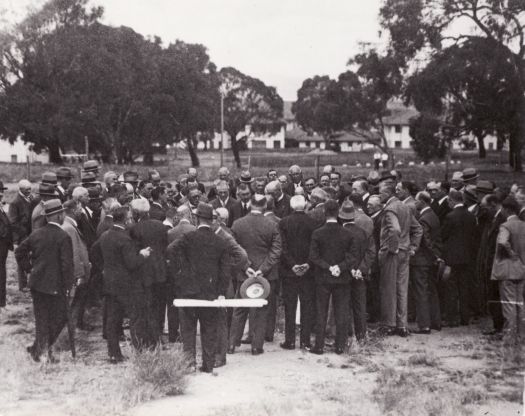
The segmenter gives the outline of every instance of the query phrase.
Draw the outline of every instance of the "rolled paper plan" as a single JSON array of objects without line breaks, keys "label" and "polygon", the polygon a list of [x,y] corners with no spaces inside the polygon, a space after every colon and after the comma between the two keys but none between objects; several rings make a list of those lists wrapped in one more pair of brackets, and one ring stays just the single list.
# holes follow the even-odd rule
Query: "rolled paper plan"
[{"label": "rolled paper plan", "polygon": [[265,299],[217,299],[213,300],[187,299],[175,299],[173,303],[175,307],[209,307],[213,308],[226,307],[235,307],[258,308],[265,306],[269,302]]}]

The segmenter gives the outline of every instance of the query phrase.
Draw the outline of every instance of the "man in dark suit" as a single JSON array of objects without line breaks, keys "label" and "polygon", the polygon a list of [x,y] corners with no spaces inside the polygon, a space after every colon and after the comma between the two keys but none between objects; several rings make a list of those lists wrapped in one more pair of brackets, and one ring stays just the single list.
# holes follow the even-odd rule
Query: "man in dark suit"
[{"label": "man in dark suit", "polygon": [[7,279],[6,262],[8,251],[13,250],[13,235],[12,228],[8,216],[5,212],[1,204],[4,192],[7,189],[0,180],[0,308],[6,307],[6,281]]},{"label": "man in dark suit", "polygon": [[106,231],[112,228],[114,223],[113,222],[113,211],[121,206],[115,198],[106,198],[103,202],[103,207],[104,215],[97,227],[96,233],[97,239]]},{"label": "man in dark suit", "polygon": [[447,182],[442,182],[430,181],[427,185],[427,191],[430,195],[432,199],[431,206],[432,209],[438,217],[441,225],[443,224],[446,216],[451,210],[448,201],[448,193],[450,189],[450,184]]},{"label": "man in dark suit", "polygon": [[56,187],[59,197],[63,204],[67,199],[67,191],[71,183],[73,176],[72,169],[68,167],[59,167],[56,172],[57,179],[59,182]]},{"label": "man in dark suit", "polygon": [[311,332],[313,328],[315,285],[314,278],[308,258],[310,249],[311,237],[315,227],[315,221],[304,213],[306,202],[302,195],[292,196],[290,203],[293,212],[281,220],[279,224],[279,229],[281,233],[282,245],[281,266],[280,271],[282,279],[282,294],[285,311],[285,341],[279,345],[284,349],[295,349],[295,337],[297,300],[300,300],[300,344],[301,348],[311,348]]},{"label": "man in dark suit", "polygon": [[336,326],[336,336],[335,351],[338,355],[343,353],[348,336],[351,269],[357,269],[358,263],[358,248],[352,234],[337,223],[339,206],[336,200],[328,200],[325,205],[326,224],[313,232],[309,256],[309,260],[315,267],[314,272],[316,287],[316,295],[317,331],[315,345],[310,351],[315,354],[324,354],[324,348],[326,324],[330,299],[332,299]]},{"label": "man in dark suit", "polygon": [[167,196],[165,188],[159,186],[154,188],[151,192],[151,200],[149,218],[163,222],[166,218],[166,211],[165,207],[167,202]]},{"label": "man in dark suit", "polygon": [[319,188],[314,188],[310,196],[310,210],[306,212],[315,222],[317,228],[323,225],[326,219],[324,209],[325,202],[328,200],[328,195],[323,189]]},{"label": "man in dark suit", "polygon": [[373,223],[373,236],[375,247],[375,255],[371,265],[370,278],[367,282],[367,310],[369,322],[374,323],[378,322],[380,318],[381,305],[380,300],[380,291],[379,287],[380,281],[380,273],[378,257],[378,252],[380,244],[380,237],[382,218],[382,205],[378,195],[372,195],[368,198],[367,207],[367,211]]},{"label": "man in dark suit", "polygon": [[166,227],[160,221],[149,218],[150,205],[148,201],[143,199],[136,199],[131,202],[130,206],[135,223],[130,229],[130,236],[137,244],[139,249],[151,247],[151,255],[144,263],[138,271],[142,277],[143,285],[146,291],[148,305],[151,309],[152,329],[150,335],[150,341],[154,343],[158,342],[163,331],[167,304],[166,287],[167,276],[166,267],[166,251],[168,244]]},{"label": "man in dark suit", "polygon": [[273,213],[279,218],[283,218],[291,213],[290,202],[290,196],[282,192],[280,181],[276,180],[276,181],[271,182],[266,186],[265,193],[269,195],[273,198],[273,202],[274,206],[273,209]]},{"label": "man in dark suit", "polygon": [[189,184],[192,183],[196,183],[197,187],[197,188],[201,193],[202,195],[206,195],[205,187],[202,183],[198,181],[198,173],[197,169],[193,168],[188,168],[187,170],[187,174],[188,176],[187,181]]},{"label": "man in dark suit", "polygon": [[430,206],[431,202],[431,198],[428,192],[422,191],[417,194],[415,199],[418,212],[418,220],[422,227],[423,233],[419,248],[411,259],[410,266],[410,278],[413,284],[416,317],[418,328],[414,333],[423,334],[430,334],[431,329],[441,330],[441,317],[437,281],[437,267],[438,261],[441,261],[441,252],[442,246],[440,224],[437,216]]},{"label": "man in dark suit", "polygon": [[299,187],[304,188],[303,177],[301,168],[297,165],[292,165],[289,169],[288,173],[289,175],[289,179],[287,183],[286,188],[283,188],[284,192],[290,196],[295,195],[295,190]]},{"label": "man in dark suit", "polygon": [[467,325],[472,315],[470,297],[472,293],[471,283],[473,278],[473,266],[477,252],[475,239],[476,231],[476,217],[468,211],[463,202],[463,196],[461,192],[451,188],[449,195],[449,204],[453,210],[446,216],[442,226],[443,258],[446,264],[451,267],[450,277],[445,284],[446,299],[445,312],[446,321],[449,326]]},{"label": "man in dark suit", "polygon": [[[210,204],[199,203],[196,214],[197,220],[197,230],[184,235],[175,245],[180,271],[177,275],[176,287],[181,297],[186,298],[209,300],[225,297],[229,282],[229,255],[227,243],[210,229],[213,221],[213,209]],[[200,322],[200,328],[203,363],[199,371],[212,373],[215,362],[216,339],[217,333],[217,312],[212,308],[203,308],[181,308],[180,313],[183,348],[195,366],[196,358],[196,339],[197,323]]]},{"label": "man in dark suit", "polygon": [[30,273],[29,284],[33,300],[35,320],[35,342],[27,350],[35,361],[39,361],[42,354],[47,353],[49,360],[54,361],[52,354],[52,346],[68,320],[67,311],[68,294],[73,282],[73,252],[71,239],[61,227],[64,217],[64,211],[59,199],[53,199],[44,202],[44,210],[47,220],[47,224],[35,231],[20,244],[15,252],[16,259],[26,273]]},{"label": "man in dark suit", "polygon": [[[18,192],[14,200],[10,203],[7,215],[11,224],[13,243],[17,245],[21,243],[29,234],[31,230],[31,218],[33,197],[31,193],[32,187],[31,183],[27,180],[24,179],[18,182]],[[18,284],[19,290],[25,289],[27,285],[27,277],[22,268],[17,266]]]},{"label": "man in dark suit", "polygon": [[220,181],[216,187],[216,193],[217,197],[211,203],[212,207],[215,209],[222,207],[227,209],[229,214],[227,225],[230,229],[234,221],[242,216],[242,210],[241,203],[237,200],[231,196],[229,185],[226,181]]},{"label": "man in dark suit", "polygon": [[[237,241],[246,251],[249,259],[250,266],[245,272],[247,277],[255,275],[261,275],[269,281],[271,288],[269,297],[276,296],[278,285],[278,265],[281,252],[281,239],[278,226],[275,222],[264,216],[267,201],[264,196],[256,194],[251,198],[251,212],[246,216],[235,221],[232,228],[233,235]],[[262,354],[265,339],[266,325],[269,305],[254,310],[250,324],[252,355]],[[233,313],[229,352],[233,353],[235,347],[241,340],[249,310],[241,308],[236,308]],[[241,281],[245,279],[241,274],[237,275]],[[273,299],[268,299],[270,305]],[[239,297],[239,290],[235,296]]]},{"label": "man in dark suit", "polygon": [[78,186],[73,191],[72,195],[72,199],[76,201],[80,204],[82,213],[78,219],[78,227],[84,237],[88,249],[89,251],[96,240],[96,232],[98,224],[96,225],[94,224],[95,222],[93,218],[94,213],[89,207],[90,198],[88,189]]},{"label": "man in dark suit", "polygon": [[245,216],[250,212],[251,206],[251,200],[252,194],[251,189],[248,184],[241,182],[237,187],[237,199],[241,204],[241,217]]},{"label": "man in dark suit", "polygon": [[144,339],[147,335],[145,320],[146,309],[144,299],[145,295],[141,278],[136,272],[144,263],[152,251],[149,247],[138,250],[135,243],[126,231],[126,225],[130,219],[129,207],[121,207],[115,209],[113,213],[114,226],[102,234],[93,247],[93,256],[103,266],[103,289],[107,314],[106,333],[109,358],[110,363],[115,364],[124,360],[119,344],[119,339],[121,335],[123,318],[127,316],[130,320],[130,330],[132,343],[135,348],[139,349],[145,345]]},{"label": "man in dark suit", "polygon": [[395,195],[395,186],[390,180],[380,182],[379,193],[381,201],[384,205],[381,225],[380,244],[378,257],[381,274],[380,278],[381,304],[381,321],[386,334],[391,335],[396,334],[403,337],[408,336],[407,322],[408,318],[407,313],[409,270],[409,259],[416,251],[419,246],[422,235],[422,228],[413,215],[409,207],[401,202]]},{"label": "man in dark suit", "polygon": [[368,232],[364,229],[357,225],[357,213],[353,201],[344,201],[339,211],[339,219],[345,229],[349,231],[353,238],[357,254],[357,267],[351,270],[349,283],[350,287],[350,303],[349,307],[350,317],[349,332],[351,336],[355,335],[358,342],[365,340],[367,330],[366,325],[366,281],[369,275],[371,265],[375,255],[375,245],[372,231],[369,227]]}]

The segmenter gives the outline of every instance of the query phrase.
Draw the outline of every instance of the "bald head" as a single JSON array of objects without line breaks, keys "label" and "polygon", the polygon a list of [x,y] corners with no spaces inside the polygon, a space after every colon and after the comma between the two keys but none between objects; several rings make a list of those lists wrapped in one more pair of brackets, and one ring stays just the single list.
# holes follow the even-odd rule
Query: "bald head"
[{"label": "bald head", "polygon": [[23,179],[18,182],[18,188],[21,194],[22,193],[25,197],[29,197],[30,193],[31,195],[32,183],[25,179]]},{"label": "bald head", "polygon": [[306,206],[306,201],[303,195],[294,195],[290,200],[290,207],[295,211],[304,211]]},{"label": "bald head", "polygon": [[226,224],[228,221],[229,217],[229,213],[228,209],[223,207],[220,207],[215,210],[217,214],[217,218],[220,223],[222,224]]},{"label": "bald head", "polygon": [[191,215],[191,211],[189,207],[189,206],[184,204],[184,205],[179,206],[176,211],[176,216],[179,220],[183,219],[187,219],[189,220]]}]

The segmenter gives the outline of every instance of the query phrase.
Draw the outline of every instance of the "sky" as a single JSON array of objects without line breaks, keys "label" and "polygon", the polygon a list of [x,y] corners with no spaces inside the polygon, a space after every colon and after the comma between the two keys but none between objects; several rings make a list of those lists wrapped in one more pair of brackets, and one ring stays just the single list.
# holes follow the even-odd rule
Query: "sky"
[{"label": "sky", "polygon": [[[261,79],[264,83],[275,87],[284,100],[294,101],[298,90],[305,79],[317,75],[327,75],[334,77],[345,70],[348,59],[360,50],[360,42],[380,43],[378,17],[381,0],[150,0],[92,0],[94,4],[102,5],[105,9],[104,23],[116,26],[127,26],[144,35],[159,35],[166,44],[179,39],[189,43],[201,43],[207,47],[212,61],[219,67],[232,66],[249,75]],[[44,0],[0,0],[0,11],[4,9],[4,20],[15,21],[21,18],[28,5],[37,5]]]}]

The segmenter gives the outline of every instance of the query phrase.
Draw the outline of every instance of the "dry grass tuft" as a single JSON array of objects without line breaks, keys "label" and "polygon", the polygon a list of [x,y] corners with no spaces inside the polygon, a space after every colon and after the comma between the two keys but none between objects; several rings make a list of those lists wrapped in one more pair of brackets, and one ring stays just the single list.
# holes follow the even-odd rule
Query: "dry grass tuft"
[{"label": "dry grass tuft", "polygon": [[437,367],[440,365],[440,361],[438,357],[437,357],[432,353],[420,353],[409,356],[405,363],[411,366],[418,366]]},{"label": "dry grass tuft", "polygon": [[161,397],[178,395],[183,394],[187,385],[187,376],[190,372],[189,361],[186,355],[179,349],[166,351],[159,347],[154,350],[146,350],[139,352],[134,352],[131,356],[130,363],[123,387],[122,396],[123,400],[130,408],[140,403]]}]

